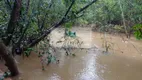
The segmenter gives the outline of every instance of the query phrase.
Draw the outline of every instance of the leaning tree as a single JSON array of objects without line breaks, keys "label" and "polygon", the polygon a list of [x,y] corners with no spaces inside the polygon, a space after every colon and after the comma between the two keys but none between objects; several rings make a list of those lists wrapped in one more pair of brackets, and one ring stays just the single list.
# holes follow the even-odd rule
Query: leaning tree
[{"label": "leaning tree", "polygon": [[0,28],[0,34],[0,56],[5,60],[6,64],[12,75],[13,76],[15,76],[19,74],[19,72],[13,56],[16,53],[21,54],[21,53],[29,48],[34,46],[42,40],[47,36],[56,28],[68,22],[70,22],[76,19],[81,17],[86,9],[91,5],[97,1],[98,0],[87,0],[88,4],[84,4],[80,6],[79,5],[76,0],[0,0],[0,4],[1,4],[6,7],[0,9],[0,14],[1,12],[0,19],[1,19],[0,22],[1,23]]}]

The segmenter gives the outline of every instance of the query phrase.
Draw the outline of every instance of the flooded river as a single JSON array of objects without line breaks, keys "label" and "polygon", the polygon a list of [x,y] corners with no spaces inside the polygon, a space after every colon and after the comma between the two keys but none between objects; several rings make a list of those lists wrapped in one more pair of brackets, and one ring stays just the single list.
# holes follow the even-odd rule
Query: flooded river
[{"label": "flooded river", "polygon": [[[60,50],[58,50],[57,57],[60,61],[58,64],[54,63],[51,64],[47,66],[45,71],[42,71],[40,61],[36,54],[32,53],[32,54],[29,58],[21,59],[19,64],[18,65],[21,72],[21,78],[24,80],[142,80],[142,58],[141,54],[142,50],[142,41],[138,41],[133,38],[132,38],[128,40],[118,35],[112,35],[106,34],[105,36],[107,41],[111,43],[110,48],[111,49],[107,52],[109,53],[104,53],[104,49],[105,50],[102,46],[102,45],[104,41],[103,39],[104,35],[102,34],[90,31],[87,32],[85,28],[84,27],[84,31],[82,30],[77,30],[82,32],[77,32],[77,34],[85,37],[82,39],[85,43],[84,44],[83,50],[79,50],[75,53],[76,55],[75,57],[71,56],[66,56],[64,51]],[[58,36],[54,34],[53,34],[57,39],[58,37]]]}]

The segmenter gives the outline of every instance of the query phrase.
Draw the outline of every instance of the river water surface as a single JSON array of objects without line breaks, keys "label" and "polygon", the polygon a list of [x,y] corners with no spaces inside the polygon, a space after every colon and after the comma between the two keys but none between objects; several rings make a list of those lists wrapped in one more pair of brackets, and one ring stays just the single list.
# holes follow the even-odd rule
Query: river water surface
[{"label": "river water surface", "polygon": [[[30,57],[29,58],[21,59],[19,64],[18,65],[21,72],[21,78],[24,80],[142,80],[142,58],[141,54],[142,50],[142,42],[138,41],[133,38],[128,40],[123,38],[118,35],[108,35],[110,34],[105,35],[107,41],[110,41],[111,45],[111,47],[108,53],[104,53],[103,49],[104,50],[106,50],[102,47],[103,41],[103,37],[104,35],[99,33],[93,32],[86,28],[82,29],[84,30],[79,29],[77,33],[78,35],[83,36],[84,46],[82,50],[78,49],[75,54],[77,55],[75,57],[71,56],[66,56],[64,51],[60,50],[58,50],[57,57],[60,61],[58,64],[54,63],[51,64],[47,66],[45,71],[42,71],[40,61],[36,54],[32,53]],[[60,36],[53,34],[56,39]]]}]

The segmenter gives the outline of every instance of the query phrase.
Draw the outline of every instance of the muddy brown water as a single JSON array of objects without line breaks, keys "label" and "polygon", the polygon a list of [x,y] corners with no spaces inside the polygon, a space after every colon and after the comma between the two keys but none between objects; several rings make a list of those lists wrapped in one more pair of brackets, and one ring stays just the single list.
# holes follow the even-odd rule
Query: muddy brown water
[{"label": "muddy brown water", "polygon": [[94,45],[92,48],[86,48],[82,50],[78,50],[75,54],[77,55],[75,57],[71,56],[66,56],[64,51],[60,50],[59,51],[57,54],[58,58],[60,61],[60,63],[59,64],[53,63],[47,66],[45,71],[42,71],[40,61],[36,54],[32,54],[29,58],[21,59],[19,64],[18,65],[21,72],[21,78],[24,80],[142,80],[142,58],[141,54],[142,50],[142,41],[140,41],[134,40],[136,39],[132,37],[131,39],[127,40],[128,39],[123,40],[119,35],[111,35],[107,34],[106,39],[111,42],[113,43],[112,47],[109,51],[109,53],[103,53],[104,48],[102,47],[103,39],[102,41],[103,34],[92,32],[91,34],[92,36],[91,40],[92,38],[91,44]]}]

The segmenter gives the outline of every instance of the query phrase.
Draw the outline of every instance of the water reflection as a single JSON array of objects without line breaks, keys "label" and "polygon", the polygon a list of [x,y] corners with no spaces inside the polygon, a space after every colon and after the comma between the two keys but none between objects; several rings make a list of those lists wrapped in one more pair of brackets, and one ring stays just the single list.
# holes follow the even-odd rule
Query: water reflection
[{"label": "water reflection", "polygon": [[54,73],[54,74],[50,76],[47,80],[61,80],[61,77],[58,75]]},{"label": "water reflection", "polygon": [[[96,59],[94,55],[90,54],[91,55],[88,55],[84,61],[86,61],[85,67],[80,73],[79,79],[80,78],[79,80],[100,80],[97,74],[96,69]],[[87,59],[89,60],[86,60]],[[76,80],[77,80],[77,79],[76,78]]]}]

